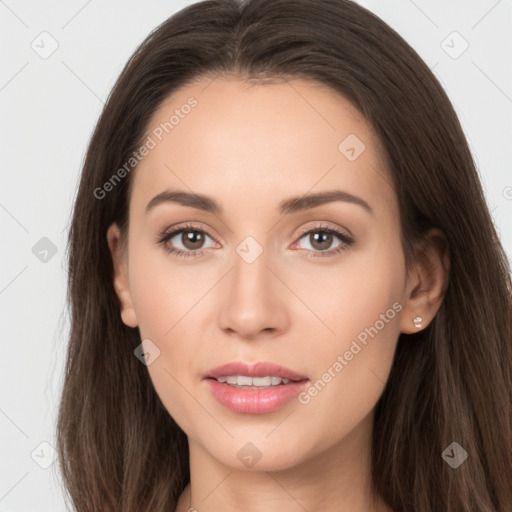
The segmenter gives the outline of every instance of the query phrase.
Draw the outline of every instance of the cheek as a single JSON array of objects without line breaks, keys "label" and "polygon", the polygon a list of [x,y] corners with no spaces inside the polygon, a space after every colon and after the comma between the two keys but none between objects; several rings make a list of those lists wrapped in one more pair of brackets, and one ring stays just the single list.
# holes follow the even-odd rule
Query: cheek
[{"label": "cheek", "polygon": [[310,293],[304,300],[317,311],[323,323],[317,322],[317,331],[322,334],[315,336],[315,342],[303,346],[304,359],[312,362],[315,369],[314,381],[298,401],[309,411],[306,415],[312,429],[315,423],[331,426],[325,431],[330,432],[324,443],[344,434],[371,412],[382,393],[389,375],[400,330],[402,291],[404,283],[404,262],[399,251],[392,250],[355,253],[350,262],[346,261],[346,267],[337,269],[337,273],[315,281],[316,285],[322,286],[322,294],[317,287],[315,293]]},{"label": "cheek", "polygon": [[[314,265],[310,263],[301,263],[299,268],[280,269],[285,281],[292,283],[294,292],[301,300],[301,307],[304,311],[304,304],[316,317],[316,321],[311,314],[310,330],[316,329],[318,333],[316,337],[324,340],[322,346],[341,350],[348,343],[359,335],[364,339],[365,329],[369,329],[377,323],[377,330],[393,330],[399,333],[400,314],[402,297],[405,281],[405,263],[402,252],[396,249],[396,244],[400,244],[398,239],[383,236],[375,238],[364,247],[354,251],[347,251],[340,259],[338,265]],[[311,352],[312,360],[316,359],[315,352]],[[297,316],[299,323],[305,322]]]},{"label": "cheek", "polygon": [[371,413],[382,394],[390,372],[399,331],[396,322],[391,320],[380,329],[373,324],[360,330],[359,337],[340,337],[337,342],[326,348],[317,346],[315,365],[317,369],[310,385],[297,399],[303,409],[302,418],[304,418],[302,428],[313,435],[320,425],[323,433],[318,440],[320,450],[345,437]]},{"label": "cheek", "polygon": [[164,340],[172,339],[173,335],[183,322],[187,322],[187,317],[201,298],[208,290],[208,281],[198,277],[196,265],[181,265],[175,263],[162,247],[150,247],[134,248],[130,261],[130,287],[137,317],[142,336]]},{"label": "cheek", "polygon": [[208,283],[203,279],[198,279],[197,273],[192,266],[173,266],[164,250],[152,248],[134,248],[130,256],[130,287],[138,321],[141,338],[145,349],[157,351],[158,355],[147,368],[155,390],[166,409],[180,426],[184,430],[188,432],[201,418],[201,408],[196,406],[196,402],[190,398],[191,384],[197,369],[193,364],[197,359],[198,340],[202,339],[199,333],[193,331],[195,315],[201,313],[197,307],[202,296],[206,294],[209,288]]},{"label": "cheek", "polygon": [[[400,330],[401,312],[403,308],[401,291],[404,285],[403,260],[400,253],[385,250],[372,252],[356,266],[348,276],[345,283],[346,287],[342,297],[343,307],[337,317],[333,317],[334,329],[339,334],[336,349],[344,358],[351,369],[347,374],[352,376],[348,388],[365,384],[360,379],[369,378],[376,383],[387,380]],[[357,375],[353,374],[355,367],[360,368]]]}]

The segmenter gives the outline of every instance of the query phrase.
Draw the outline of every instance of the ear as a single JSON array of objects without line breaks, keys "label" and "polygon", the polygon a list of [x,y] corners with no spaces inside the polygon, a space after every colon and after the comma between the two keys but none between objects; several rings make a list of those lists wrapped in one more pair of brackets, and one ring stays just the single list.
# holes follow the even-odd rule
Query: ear
[{"label": "ear", "polygon": [[113,223],[109,228],[107,232],[107,238],[113,262],[114,273],[113,284],[121,306],[121,317],[124,324],[130,327],[137,327],[138,323],[135,312],[129,286],[127,254],[125,252],[121,243],[121,237],[120,230],[117,223]]},{"label": "ear", "polygon": [[[442,303],[448,285],[450,264],[449,250],[445,235],[440,229],[433,228],[428,233],[416,254],[415,264],[408,276],[407,285],[407,292],[403,310],[400,328],[400,332],[409,334],[424,329],[434,318]],[[414,321],[417,317],[421,318],[421,327],[416,327]]]}]

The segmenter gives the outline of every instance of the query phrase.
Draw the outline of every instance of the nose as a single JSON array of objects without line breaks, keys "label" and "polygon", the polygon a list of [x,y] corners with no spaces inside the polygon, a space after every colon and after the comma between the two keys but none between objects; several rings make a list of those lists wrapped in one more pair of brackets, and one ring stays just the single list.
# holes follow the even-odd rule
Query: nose
[{"label": "nose", "polygon": [[234,255],[232,269],[226,277],[219,292],[219,301],[218,320],[220,328],[231,335],[236,334],[241,338],[254,340],[259,337],[274,337],[287,330],[289,326],[290,318],[285,300],[290,298],[290,293],[269,260],[268,252],[264,250],[256,259],[248,258],[241,252]]}]

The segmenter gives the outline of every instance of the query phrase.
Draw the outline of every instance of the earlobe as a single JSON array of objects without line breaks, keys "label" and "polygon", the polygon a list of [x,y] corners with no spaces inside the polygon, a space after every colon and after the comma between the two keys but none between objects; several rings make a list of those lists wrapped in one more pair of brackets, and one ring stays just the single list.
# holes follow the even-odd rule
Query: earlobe
[{"label": "earlobe", "polygon": [[409,276],[407,286],[408,293],[405,300],[401,323],[400,332],[407,334],[417,332],[427,327],[437,313],[443,301],[448,284],[450,263],[448,244],[444,233],[436,228],[429,231],[417,255],[414,270]]},{"label": "earlobe", "polygon": [[107,239],[112,259],[114,272],[113,283],[115,291],[120,303],[120,312],[123,323],[130,327],[137,327],[138,323],[134,308],[129,285],[126,256],[122,248],[120,230],[117,223],[113,223],[109,228],[107,232]]}]

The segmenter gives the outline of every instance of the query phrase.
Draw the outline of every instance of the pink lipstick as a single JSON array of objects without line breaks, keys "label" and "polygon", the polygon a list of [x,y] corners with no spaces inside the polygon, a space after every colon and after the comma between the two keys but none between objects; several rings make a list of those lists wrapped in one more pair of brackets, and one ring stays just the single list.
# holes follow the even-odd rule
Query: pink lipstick
[{"label": "pink lipstick", "polygon": [[309,381],[308,377],[279,365],[268,362],[260,362],[253,364],[249,364],[241,362],[233,362],[213,369],[205,376],[204,380],[209,390],[216,399],[223,405],[234,412],[250,414],[264,414],[277,410],[297,396],[306,386]]}]

